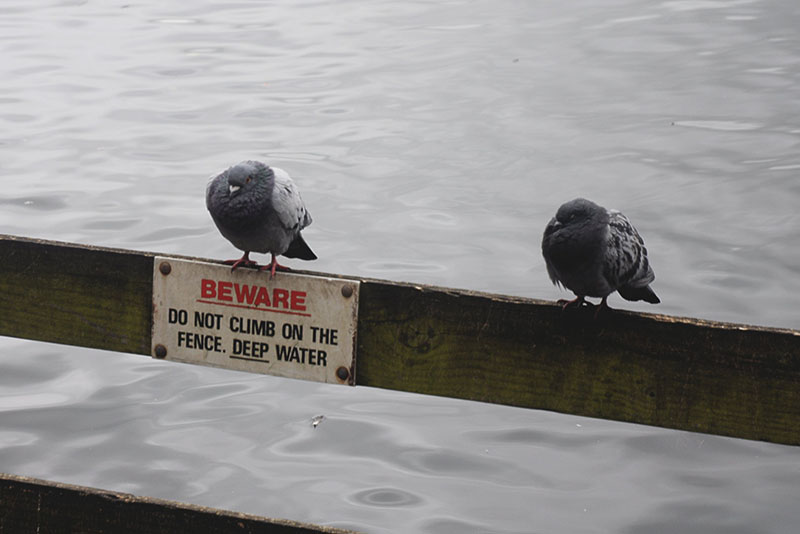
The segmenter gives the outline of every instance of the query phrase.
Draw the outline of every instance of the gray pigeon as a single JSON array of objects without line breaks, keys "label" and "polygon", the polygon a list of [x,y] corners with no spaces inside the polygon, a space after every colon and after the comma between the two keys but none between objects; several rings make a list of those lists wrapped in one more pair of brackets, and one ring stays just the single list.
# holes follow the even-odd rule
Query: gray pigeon
[{"label": "gray pigeon", "polygon": [[273,278],[277,269],[288,270],[288,268],[277,263],[277,255],[314,261],[317,257],[302,238],[301,230],[310,224],[312,220],[294,183],[287,172],[278,168],[272,168],[258,161],[245,161],[231,167],[210,180],[206,189],[206,205],[219,231],[237,248],[245,252],[239,260],[226,260],[225,264],[232,264],[232,271],[241,265],[258,267],[257,263],[249,258],[249,252],[271,253],[271,263],[261,269],[269,269]]},{"label": "gray pigeon", "polygon": [[577,198],[560,206],[555,217],[550,220],[545,229],[542,242],[542,251],[550,278],[555,285],[561,285],[574,292],[577,298],[564,304],[564,309],[569,305],[582,305],[585,297],[603,298],[597,312],[607,305],[607,297],[616,290],[625,299],[631,301],[643,300],[655,304],[661,301],[649,286],[656,276],[649,264],[643,240],[625,215],[615,210],[608,210],[586,199]]}]

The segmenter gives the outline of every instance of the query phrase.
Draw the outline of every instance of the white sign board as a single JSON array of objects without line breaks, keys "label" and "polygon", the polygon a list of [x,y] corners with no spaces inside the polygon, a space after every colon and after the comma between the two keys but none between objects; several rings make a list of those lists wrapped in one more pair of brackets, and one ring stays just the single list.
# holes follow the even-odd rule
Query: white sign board
[{"label": "white sign board", "polygon": [[268,271],[240,268],[234,271],[224,265],[162,257],[155,257],[153,278],[153,304],[152,355],[157,358],[330,383],[355,384],[355,343],[359,286],[358,281],[280,272],[272,280]]}]

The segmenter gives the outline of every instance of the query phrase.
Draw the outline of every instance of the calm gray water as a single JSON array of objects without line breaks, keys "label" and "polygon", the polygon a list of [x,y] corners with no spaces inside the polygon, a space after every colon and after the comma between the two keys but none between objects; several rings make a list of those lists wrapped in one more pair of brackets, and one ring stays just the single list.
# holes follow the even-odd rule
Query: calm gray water
[{"label": "calm gray water", "polygon": [[[319,257],[311,269],[552,299],[570,296],[549,284],[539,250],[541,231],[560,203],[580,195],[625,212],[646,239],[662,304],[656,307],[611,298],[611,306],[754,324],[800,328],[800,10],[797,0],[545,1],[358,2],[84,1],[26,2],[7,0],[0,4],[0,233],[219,258],[238,254],[216,231],[203,206],[206,177],[237,161],[257,157],[291,172],[315,220],[305,236]],[[725,533],[796,532],[800,517],[800,449],[539,412],[361,388],[344,388],[153,361],[146,358],[0,338],[0,471],[380,533],[546,532]],[[309,422],[320,413],[326,417],[315,430]]]}]

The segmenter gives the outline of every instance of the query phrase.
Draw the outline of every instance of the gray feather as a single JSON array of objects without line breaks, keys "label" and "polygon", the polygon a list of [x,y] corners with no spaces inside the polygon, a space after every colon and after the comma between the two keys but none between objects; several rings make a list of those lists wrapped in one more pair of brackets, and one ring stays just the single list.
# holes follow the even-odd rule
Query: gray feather
[{"label": "gray feather", "polygon": [[588,200],[579,198],[561,205],[555,217],[547,224],[542,241],[542,251],[550,279],[557,285],[562,285],[580,297],[606,297],[615,291],[628,300],[643,300],[653,303],[661,302],[649,286],[655,277],[642,238],[627,218],[620,212],[606,209]]}]

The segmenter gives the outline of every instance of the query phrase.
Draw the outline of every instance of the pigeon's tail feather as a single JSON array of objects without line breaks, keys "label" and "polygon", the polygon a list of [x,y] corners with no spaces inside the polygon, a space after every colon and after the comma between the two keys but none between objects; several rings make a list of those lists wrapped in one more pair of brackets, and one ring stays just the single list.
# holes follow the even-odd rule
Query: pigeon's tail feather
[{"label": "pigeon's tail feather", "polygon": [[304,240],[300,234],[291,242],[288,249],[282,255],[291,258],[296,258],[304,260],[315,260],[317,257]]},{"label": "pigeon's tail feather", "polygon": [[660,303],[660,299],[648,285],[641,287],[623,286],[618,289],[619,294],[625,299],[631,301],[637,301],[642,300],[654,304]]}]

